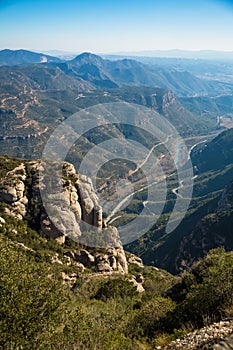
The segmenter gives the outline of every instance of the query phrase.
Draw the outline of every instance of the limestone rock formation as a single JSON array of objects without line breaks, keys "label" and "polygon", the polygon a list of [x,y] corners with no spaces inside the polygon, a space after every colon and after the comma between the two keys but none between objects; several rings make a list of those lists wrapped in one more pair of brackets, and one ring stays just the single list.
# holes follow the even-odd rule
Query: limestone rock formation
[{"label": "limestone rock formation", "polygon": [[[39,160],[37,161],[24,161],[16,168],[8,173],[0,182],[0,201],[5,204],[4,208],[5,214],[12,216],[19,220],[29,217],[38,231],[54,239],[60,244],[64,244],[67,237],[83,245],[87,246],[87,248],[76,251],[68,257],[74,260],[77,264],[81,264],[87,268],[93,268],[97,271],[104,273],[111,273],[115,271],[121,273],[127,273],[128,267],[126,257],[117,230],[113,227],[105,227],[102,217],[102,210],[90,179],[83,175],[77,174],[73,165],[65,162],[62,166],[56,162],[45,163]],[[56,263],[56,257],[53,262]]]},{"label": "limestone rock formation", "polygon": [[142,268],[144,267],[142,260],[142,259],[131,253],[128,253],[128,255],[127,260],[129,264],[134,264]]},{"label": "limestone rock formation", "polygon": [[136,290],[140,293],[143,293],[145,290],[143,286],[144,278],[142,274],[140,274],[136,276],[132,276],[132,277],[129,281],[133,283],[133,285],[138,289]]},{"label": "limestone rock formation", "polygon": [[1,181],[0,188],[0,202],[4,202],[13,208],[10,211],[9,208],[5,208],[6,213],[19,219],[22,219],[26,214],[26,206],[28,202],[25,191],[25,184],[26,176],[25,165],[22,163],[12,171],[9,172],[5,178]]},{"label": "limestone rock formation", "polygon": [[128,267],[127,262],[124,251],[120,246],[116,248],[109,248],[102,250],[98,250],[92,249],[88,250],[86,249],[82,249],[74,253],[72,258],[77,262],[88,268],[92,268],[96,271],[103,273],[110,273],[114,272],[124,273],[128,271]]}]

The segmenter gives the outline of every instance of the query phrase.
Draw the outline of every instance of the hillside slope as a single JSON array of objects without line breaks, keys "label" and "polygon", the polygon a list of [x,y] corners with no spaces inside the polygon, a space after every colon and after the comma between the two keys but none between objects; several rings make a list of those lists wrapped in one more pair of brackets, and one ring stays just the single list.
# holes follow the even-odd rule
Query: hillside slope
[{"label": "hillside slope", "polygon": [[72,60],[60,65],[60,68],[69,74],[78,76],[88,81],[93,82],[98,86],[114,87],[114,84],[123,85],[140,85],[154,87],[158,87],[173,91],[178,96],[188,96],[212,94],[216,94],[221,90],[221,86],[219,86],[213,82],[209,82],[196,77],[189,72],[185,71],[180,71],[175,69],[155,68],[132,59],[125,59],[112,61],[103,59],[99,56],[89,53],[83,53]]},{"label": "hillside slope", "polygon": [[[170,234],[165,234],[165,227],[169,214],[172,210],[175,199],[174,193],[170,193],[167,208],[155,226],[140,240],[131,244],[126,248],[142,257],[145,263],[150,264],[164,268],[174,273],[178,273],[183,270],[189,269],[193,262],[206,255],[209,250],[220,246],[224,246],[226,250],[232,250],[232,224],[233,220],[232,201],[232,184],[233,174],[232,155],[231,148],[233,144],[233,137],[232,128],[217,136],[214,140],[208,143],[203,143],[194,149],[192,153],[193,164],[196,170],[196,176],[194,180],[193,198],[189,209],[184,219],[176,229]],[[170,178],[170,184],[168,180],[168,189],[170,192],[174,185]]]},{"label": "hillside slope", "polygon": [[11,66],[22,65],[26,65],[34,63],[59,62],[60,62],[60,59],[56,57],[50,56],[42,53],[38,53],[26,50],[15,50],[3,49],[5,50],[0,50],[0,66]]}]

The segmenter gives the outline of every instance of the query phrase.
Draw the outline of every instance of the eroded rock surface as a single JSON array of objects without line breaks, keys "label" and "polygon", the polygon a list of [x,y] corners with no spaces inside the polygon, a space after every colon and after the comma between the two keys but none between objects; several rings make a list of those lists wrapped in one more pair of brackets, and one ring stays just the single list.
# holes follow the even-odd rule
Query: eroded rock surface
[{"label": "eroded rock surface", "polygon": [[2,180],[0,184],[0,201],[5,203],[4,213],[20,220],[29,216],[39,232],[55,239],[60,244],[64,244],[67,237],[81,244],[91,248],[91,252],[86,249],[82,249],[72,257],[77,262],[88,268],[95,268],[98,272],[109,273],[114,272],[125,273],[129,272],[127,262],[123,248],[119,238],[118,231],[113,227],[106,227],[103,222],[102,211],[99,200],[94,191],[91,180],[86,176],[77,174],[73,165],[65,162],[62,166],[56,162],[45,163],[39,160],[37,161],[25,161],[16,168],[8,173]]}]

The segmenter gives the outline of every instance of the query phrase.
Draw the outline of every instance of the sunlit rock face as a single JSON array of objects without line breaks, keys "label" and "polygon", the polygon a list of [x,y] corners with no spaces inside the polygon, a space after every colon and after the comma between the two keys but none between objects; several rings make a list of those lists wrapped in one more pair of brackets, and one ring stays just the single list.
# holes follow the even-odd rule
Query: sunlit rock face
[{"label": "sunlit rock face", "polygon": [[[128,267],[127,262],[123,248],[119,238],[118,231],[113,227],[108,227],[103,223],[102,210],[99,200],[94,191],[92,183],[90,179],[83,175],[77,174],[73,165],[69,163],[63,163],[62,175],[59,181],[61,191],[54,191],[55,186],[50,186],[56,179],[52,170],[44,173],[43,171],[45,166],[43,162],[39,160],[37,161],[27,161],[23,162],[17,167],[11,171],[1,180],[0,187],[0,201],[5,204],[4,210],[6,214],[20,220],[27,219],[29,216],[36,228],[40,233],[54,239],[61,245],[65,243],[67,236],[77,242],[81,239],[81,243],[87,241],[87,247],[74,253],[74,259],[85,267],[94,269],[102,273],[128,273]],[[89,241],[84,236],[90,227],[95,228]],[[102,243],[99,237],[104,238]],[[45,198],[42,193],[46,193]],[[49,164],[52,168],[53,163]]]}]

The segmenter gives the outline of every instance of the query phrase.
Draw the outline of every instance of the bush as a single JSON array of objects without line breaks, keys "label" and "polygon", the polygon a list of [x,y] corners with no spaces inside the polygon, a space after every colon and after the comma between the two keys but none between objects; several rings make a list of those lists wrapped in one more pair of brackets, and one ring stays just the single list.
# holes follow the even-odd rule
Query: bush
[{"label": "bush", "polygon": [[161,333],[163,327],[163,322],[169,312],[173,311],[175,304],[171,299],[157,296],[142,306],[130,323],[128,329],[128,335],[130,335],[137,338],[144,337],[151,339],[157,335]]},{"label": "bush", "polygon": [[117,277],[119,278],[110,279],[106,281],[102,282],[102,283],[96,294],[94,296],[95,299],[105,301],[109,299],[117,299],[121,298],[132,297],[130,298],[137,296],[138,293],[135,286],[130,282],[122,277]]},{"label": "bush", "polygon": [[[231,309],[233,302],[233,252],[226,253],[223,248],[217,248],[209,252],[206,258],[201,260],[193,266],[191,272],[184,275],[181,283],[174,296],[175,301],[181,300],[173,314],[173,324],[183,324],[191,319],[195,326],[200,327],[204,325],[220,319],[227,315],[227,310]],[[170,295],[173,294],[171,290]]]},{"label": "bush", "polygon": [[60,314],[63,303],[66,301],[66,297],[60,285],[49,275],[50,271],[44,264],[36,264],[33,258],[26,257],[24,251],[20,251],[14,244],[4,240],[0,237],[0,249],[1,253],[0,270],[0,346],[7,348],[10,343],[14,343],[16,348],[21,346],[26,349],[42,349],[43,339],[45,343],[56,328],[61,323]]}]

